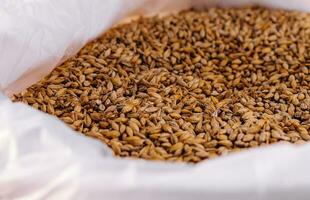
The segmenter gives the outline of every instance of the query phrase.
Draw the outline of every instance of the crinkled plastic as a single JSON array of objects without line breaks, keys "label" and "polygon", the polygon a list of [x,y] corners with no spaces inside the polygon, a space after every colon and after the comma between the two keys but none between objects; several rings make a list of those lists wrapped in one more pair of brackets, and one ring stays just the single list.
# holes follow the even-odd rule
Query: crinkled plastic
[{"label": "crinkled plastic", "polygon": [[[114,158],[109,149],[99,141],[82,135],[73,131],[56,118],[33,109],[21,103],[11,103],[8,97],[0,94],[0,199],[110,199],[200,199],[239,200],[310,199],[310,144],[299,146],[280,144],[251,150],[203,162],[195,165]],[[85,43],[98,36],[114,24],[127,17],[136,14],[152,14],[195,6],[199,8],[212,5],[229,6],[239,6],[257,4],[273,7],[310,11],[310,1],[304,0],[150,0],[0,0],[0,87],[2,92],[8,95],[18,92],[40,79],[65,59],[75,54]]]}]

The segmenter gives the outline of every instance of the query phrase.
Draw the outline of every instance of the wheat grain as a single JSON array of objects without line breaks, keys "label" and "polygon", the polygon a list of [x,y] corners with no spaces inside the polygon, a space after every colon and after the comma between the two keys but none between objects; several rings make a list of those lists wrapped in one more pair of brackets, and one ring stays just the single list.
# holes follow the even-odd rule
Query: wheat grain
[{"label": "wheat grain", "polygon": [[113,28],[98,39],[87,44],[77,55],[56,68],[49,75],[20,94],[14,96],[12,100],[24,102],[38,109],[56,116],[75,129],[89,136],[96,137],[109,145],[117,156],[128,156],[159,160],[195,162],[252,147],[285,141],[297,144],[302,144],[310,139],[310,14],[257,8],[229,9],[214,8],[206,11],[186,11],[163,17],[142,18]]}]

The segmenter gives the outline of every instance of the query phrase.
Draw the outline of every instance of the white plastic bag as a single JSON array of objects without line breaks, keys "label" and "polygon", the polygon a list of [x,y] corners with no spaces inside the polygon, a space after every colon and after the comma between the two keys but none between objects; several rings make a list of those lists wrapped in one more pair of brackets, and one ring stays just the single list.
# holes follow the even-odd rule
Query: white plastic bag
[{"label": "white plastic bag", "polygon": [[[255,149],[203,162],[197,165],[175,164],[126,159],[118,159],[112,156],[111,151],[98,141],[74,132],[57,119],[20,103],[11,103],[7,97],[0,95],[0,199],[133,199],[239,199],[309,199],[310,193],[310,144],[299,147],[288,145],[278,145]],[[98,36],[109,27],[128,16],[138,13],[150,14],[166,10],[186,8],[192,6],[201,7],[210,5],[231,6],[240,6],[254,3],[274,7],[310,11],[310,1],[305,0],[202,0],[64,0],[0,0],[0,89],[8,95],[20,91],[38,80],[66,58],[74,54],[88,41]]]}]

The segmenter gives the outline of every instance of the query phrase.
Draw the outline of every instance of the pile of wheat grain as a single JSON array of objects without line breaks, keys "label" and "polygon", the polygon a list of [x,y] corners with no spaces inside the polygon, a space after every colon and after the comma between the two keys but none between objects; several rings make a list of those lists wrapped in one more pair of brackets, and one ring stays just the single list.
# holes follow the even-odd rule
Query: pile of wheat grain
[{"label": "pile of wheat grain", "polygon": [[13,101],[22,101],[38,109],[56,116],[85,135],[96,137],[111,147],[116,155],[162,160],[196,162],[209,158],[248,148],[282,141],[299,144],[310,139],[310,14],[253,8],[242,9],[210,9],[202,12],[192,11],[184,11],[180,13],[163,17],[140,18],[127,24],[120,25],[108,31],[100,38],[88,44],[73,58],[60,65],[48,76],[22,93],[13,97]]}]

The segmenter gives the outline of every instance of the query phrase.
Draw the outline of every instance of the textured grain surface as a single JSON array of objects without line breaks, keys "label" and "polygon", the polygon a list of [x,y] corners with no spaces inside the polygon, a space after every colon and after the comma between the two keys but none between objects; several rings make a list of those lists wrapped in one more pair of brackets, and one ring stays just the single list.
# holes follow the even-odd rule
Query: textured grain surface
[{"label": "textured grain surface", "polygon": [[128,156],[144,158],[175,161],[198,162],[202,160],[252,147],[279,142],[287,142],[301,144],[310,139],[310,15],[295,12],[273,11],[257,8],[244,9],[211,9],[203,12],[187,11],[163,17],[141,18],[135,21],[111,29],[100,38],[88,44],[73,58],[59,66],[48,76],[22,93],[13,97],[13,101],[22,101],[42,111],[55,115],[75,129],[86,135],[98,138],[109,145],[118,156]]}]

